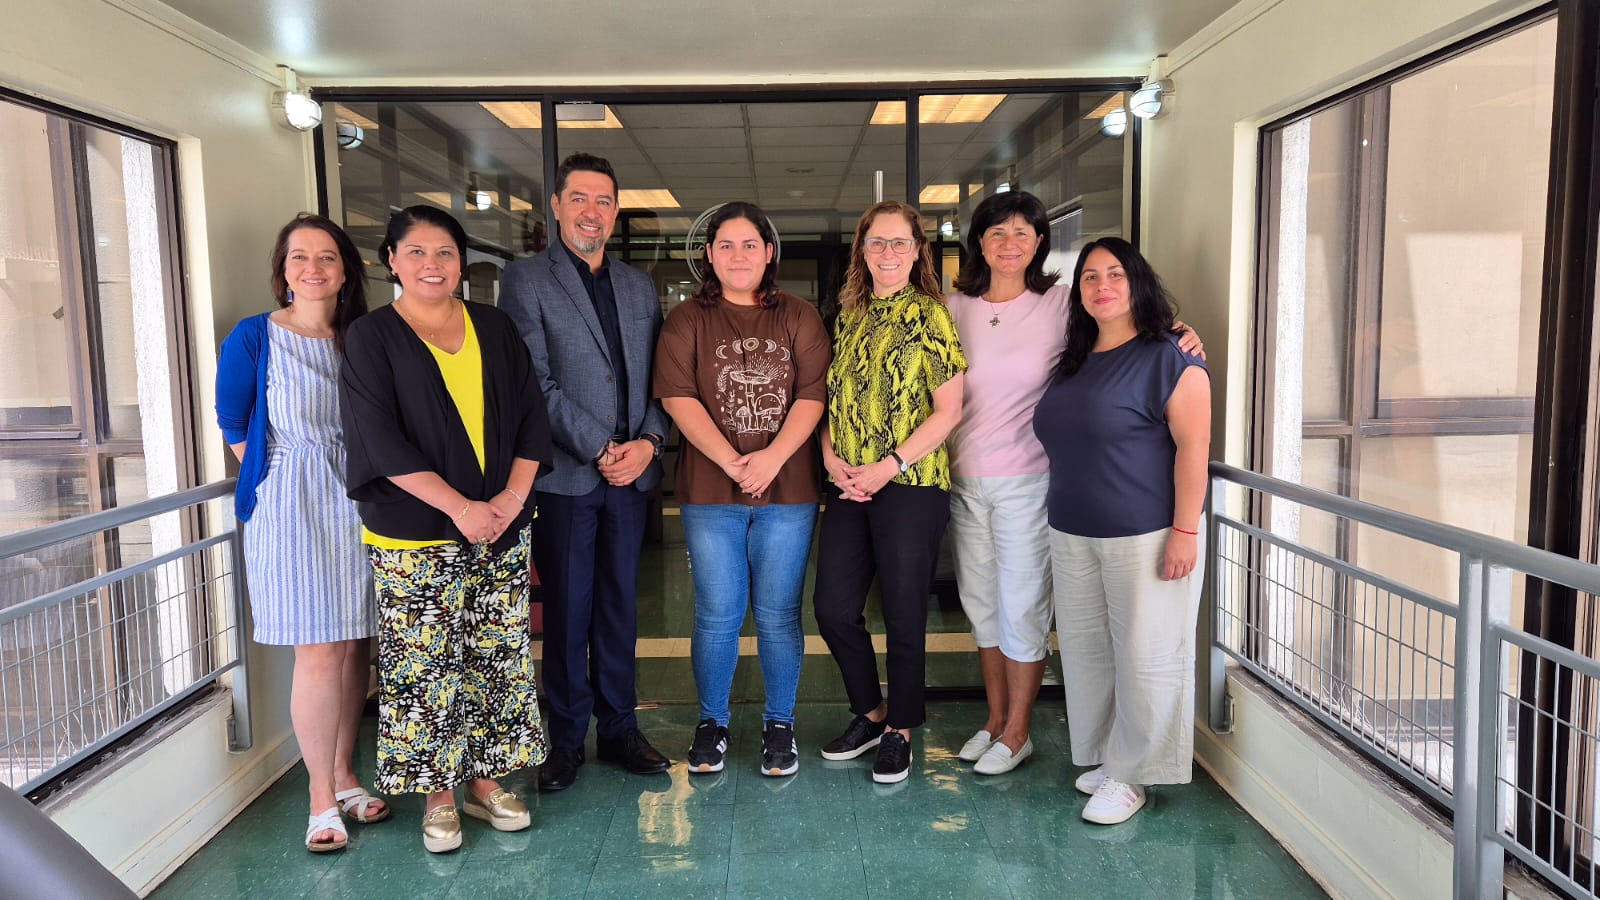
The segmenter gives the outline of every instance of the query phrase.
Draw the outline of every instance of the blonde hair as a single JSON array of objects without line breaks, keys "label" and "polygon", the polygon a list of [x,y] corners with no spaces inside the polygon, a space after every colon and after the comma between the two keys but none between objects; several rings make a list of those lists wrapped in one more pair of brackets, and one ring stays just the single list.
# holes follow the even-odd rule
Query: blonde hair
[{"label": "blonde hair", "polygon": [[902,217],[910,227],[918,248],[909,283],[920,292],[937,300],[942,294],[941,286],[934,268],[930,246],[925,237],[924,224],[919,212],[914,206],[900,201],[881,201],[867,210],[858,223],[851,251],[851,258],[839,297],[842,311],[854,311],[864,308],[871,302],[872,284],[864,255],[864,245],[866,234],[874,220],[880,215],[896,214]]}]

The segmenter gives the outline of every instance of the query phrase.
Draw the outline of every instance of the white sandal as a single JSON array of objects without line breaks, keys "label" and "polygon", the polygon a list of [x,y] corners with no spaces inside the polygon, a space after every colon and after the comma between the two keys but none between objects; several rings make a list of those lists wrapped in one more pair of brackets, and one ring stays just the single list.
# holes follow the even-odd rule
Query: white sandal
[{"label": "white sandal", "polygon": [[[348,833],[338,807],[330,807],[321,813],[309,816],[305,841],[307,850],[314,853],[338,851],[346,847],[348,839]],[[333,831],[339,835],[334,841],[312,841],[315,836],[324,831]]]},{"label": "white sandal", "polygon": [[374,814],[369,811],[373,804],[384,803],[381,799],[371,794],[364,787],[359,786],[334,794],[344,814],[363,824],[371,824],[388,819],[392,811],[385,802],[383,808]]}]

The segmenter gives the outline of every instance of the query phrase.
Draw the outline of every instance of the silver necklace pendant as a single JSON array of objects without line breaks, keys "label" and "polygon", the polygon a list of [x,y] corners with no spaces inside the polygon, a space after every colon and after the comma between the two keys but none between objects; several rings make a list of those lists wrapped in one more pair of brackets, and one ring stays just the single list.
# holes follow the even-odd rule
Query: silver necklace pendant
[{"label": "silver necklace pendant", "polygon": [[989,323],[992,327],[997,327],[1000,323],[1000,319],[997,312],[992,317]]}]

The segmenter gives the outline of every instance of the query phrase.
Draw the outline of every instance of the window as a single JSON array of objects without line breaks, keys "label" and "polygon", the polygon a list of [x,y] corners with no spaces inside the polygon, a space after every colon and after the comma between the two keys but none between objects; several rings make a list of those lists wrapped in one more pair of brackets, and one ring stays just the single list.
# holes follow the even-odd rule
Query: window
[{"label": "window", "polygon": [[[1547,18],[1492,37],[1307,115],[1274,125],[1263,132],[1263,188],[1254,467],[1275,477],[1523,543],[1528,537],[1555,64],[1556,20]],[[1312,600],[1293,591],[1268,589],[1257,608],[1261,628],[1278,646],[1262,660],[1329,708],[1359,719],[1372,707],[1404,709],[1379,735],[1443,784],[1449,780],[1431,736],[1446,733],[1452,716],[1450,684],[1419,664],[1427,658],[1450,665],[1453,639],[1442,627],[1423,634],[1427,647],[1411,646],[1419,629],[1391,597],[1347,596],[1337,587]],[[1276,534],[1453,603],[1459,580],[1454,554],[1279,504],[1260,512],[1261,523]]]},{"label": "window", "polygon": [[[170,145],[0,96],[0,536],[193,486],[196,470],[190,436],[193,424],[188,343],[178,290]],[[145,612],[146,592],[105,590],[74,600],[47,626],[32,616],[0,626],[0,656],[8,734],[24,733],[21,722],[61,722],[24,753],[42,769],[123,714],[117,704],[87,703],[85,698],[118,697],[144,707],[166,695],[159,664],[174,625],[168,613]],[[103,572],[152,558],[182,544],[182,521],[174,514],[30,554],[0,559],[0,610]]]}]

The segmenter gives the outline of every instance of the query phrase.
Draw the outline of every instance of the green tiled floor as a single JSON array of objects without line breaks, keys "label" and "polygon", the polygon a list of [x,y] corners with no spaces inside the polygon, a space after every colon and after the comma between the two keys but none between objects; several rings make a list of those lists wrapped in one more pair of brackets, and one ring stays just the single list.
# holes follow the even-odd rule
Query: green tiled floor
[{"label": "green tiled floor", "polygon": [[[870,756],[840,764],[821,760],[815,749],[844,726],[847,713],[836,703],[806,702],[798,712],[803,767],[794,778],[768,779],[757,773],[759,706],[736,706],[729,769],[715,776],[689,776],[681,761],[694,726],[694,707],[675,704],[641,712],[641,725],[661,749],[680,760],[666,776],[633,776],[605,763],[589,762],[572,790],[538,797],[530,772],[506,780],[536,806],[531,830],[505,835],[469,818],[461,851],[435,857],[420,847],[420,798],[397,797],[395,818],[374,826],[351,825],[351,845],[340,854],[310,855],[301,846],[306,812],[303,769],[289,773],[157,891],[156,898],[393,897],[529,898],[770,897],[868,898],[1143,897],[1287,898],[1324,896],[1283,850],[1200,770],[1193,785],[1153,789],[1151,806],[1124,825],[1103,828],[1082,823],[1066,748],[1067,727],[1058,705],[1047,703],[1035,714],[1036,757],[1010,775],[981,779],[954,752],[984,718],[980,703],[935,703],[927,726],[917,733],[912,777],[898,786],[877,786],[870,779]],[[371,734],[365,736],[363,758],[371,759]]]}]

